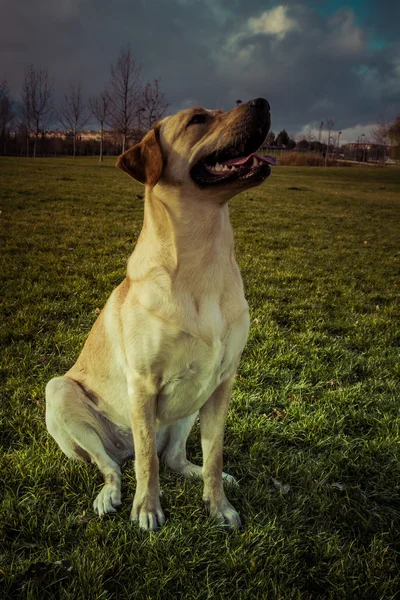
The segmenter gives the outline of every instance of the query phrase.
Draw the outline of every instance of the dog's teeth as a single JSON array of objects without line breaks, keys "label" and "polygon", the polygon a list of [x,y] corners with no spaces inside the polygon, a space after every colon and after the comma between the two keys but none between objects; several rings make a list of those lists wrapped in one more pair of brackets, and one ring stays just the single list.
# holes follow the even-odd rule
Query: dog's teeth
[{"label": "dog's teeth", "polygon": [[223,170],[222,164],[221,166],[218,162],[217,162],[214,168],[216,172],[217,171],[218,172]]},{"label": "dog's teeth", "polygon": [[234,166],[232,166],[231,169],[231,171],[237,171],[236,167]]},{"label": "dog's teeth", "polygon": [[225,172],[230,170],[228,166],[226,165],[225,164],[222,168],[222,171],[226,171]]},{"label": "dog's teeth", "polygon": [[258,162],[256,158],[257,157],[253,157],[253,160],[252,167],[256,167],[258,166]]}]

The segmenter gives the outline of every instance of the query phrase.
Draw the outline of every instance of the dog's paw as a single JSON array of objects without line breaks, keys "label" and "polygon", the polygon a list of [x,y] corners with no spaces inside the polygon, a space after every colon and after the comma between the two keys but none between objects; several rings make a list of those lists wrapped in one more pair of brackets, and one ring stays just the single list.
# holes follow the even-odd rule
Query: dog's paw
[{"label": "dog's paw", "polygon": [[105,484],[96,498],[93,503],[93,508],[96,513],[101,517],[107,513],[113,513],[117,512],[115,508],[121,505],[121,493],[119,488],[113,484]]},{"label": "dog's paw", "polygon": [[149,531],[157,531],[165,522],[165,516],[160,505],[159,501],[153,503],[146,500],[138,503],[135,498],[130,516],[130,520],[138,524],[141,529]]},{"label": "dog's paw", "polygon": [[210,517],[216,521],[220,525],[222,525],[231,529],[237,529],[241,527],[241,521],[238,513],[228,501],[226,500],[222,502],[218,505],[212,505],[208,498],[204,498],[204,501],[208,506]]}]

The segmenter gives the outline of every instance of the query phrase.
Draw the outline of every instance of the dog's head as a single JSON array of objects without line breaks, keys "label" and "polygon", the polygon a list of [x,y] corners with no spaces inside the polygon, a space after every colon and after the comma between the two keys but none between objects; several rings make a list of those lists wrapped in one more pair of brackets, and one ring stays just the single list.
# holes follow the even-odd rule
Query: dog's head
[{"label": "dog's head", "polygon": [[151,130],[140,143],[131,148],[118,158],[117,165],[134,178],[150,187],[179,187],[192,194],[212,194],[219,198],[228,199],[244,189],[260,184],[270,175],[270,164],[275,164],[273,157],[261,157],[256,152],[265,139],[270,127],[270,104],[264,99],[260,98],[240,105],[230,111],[208,110],[199,107],[181,111],[175,115],[166,117]]}]

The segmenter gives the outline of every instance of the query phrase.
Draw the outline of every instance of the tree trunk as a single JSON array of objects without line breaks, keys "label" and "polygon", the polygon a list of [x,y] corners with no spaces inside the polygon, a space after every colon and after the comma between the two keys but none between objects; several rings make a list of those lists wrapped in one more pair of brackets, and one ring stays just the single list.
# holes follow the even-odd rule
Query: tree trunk
[{"label": "tree trunk", "polygon": [[33,158],[36,158],[36,147],[37,139],[37,135],[35,132],[34,143],[33,154]]},{"label": "tree trunk", "polygon": [[100,153],[99,162],[101,163],[103,160],[103,123],[101,123],[100,147]]},{"label": "tree trunk", "polygon": [[328,142],[325,155],[325,167],[327,167],[328,158],[329,152],[330,134],[329,132],[328,138]]},{"label": "tree trunk", "polygon": [[75,159],[76,151],[76,130],[74,130],[73,133],[73,159]]},{"label": "tree trunk", "polygon": [[28,159],[29,156],[29,133],[27,133],[26,138],[26,155]]}]

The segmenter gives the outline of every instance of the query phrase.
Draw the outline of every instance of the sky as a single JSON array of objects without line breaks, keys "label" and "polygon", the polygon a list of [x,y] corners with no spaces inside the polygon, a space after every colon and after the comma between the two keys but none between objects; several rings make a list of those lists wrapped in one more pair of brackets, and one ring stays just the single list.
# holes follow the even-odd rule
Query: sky
[{"label": "sky", "polygon": [[342,131],[341,142],[353,141],[363,133],[369,138],[372,126],[381,119],[392,120],[400,113],[400,0],[394,0],[308,0],[283,2],[262,0],[84,0],[0,0],[0,79],[6,78],[15,99],[19,96],[25,69],[30,65],[47,68],[54,81],[56,99],[61,100],[70,80],[81,79],[85,96],[92,96],[99,92],[109,80],[110,66],[114,63],[123,44],[130,44],[132,53],[141,65],[143,82],[157,78],[170,103],[170,112],[197,105],[227,110],[234,106],[237,99],[245,101],[258,97],[266,97],[271,105],[273,131],[277,133],[284,128],[295,137],[312,130],[317,136],[320,122],[332,118],[335,132]]}]

